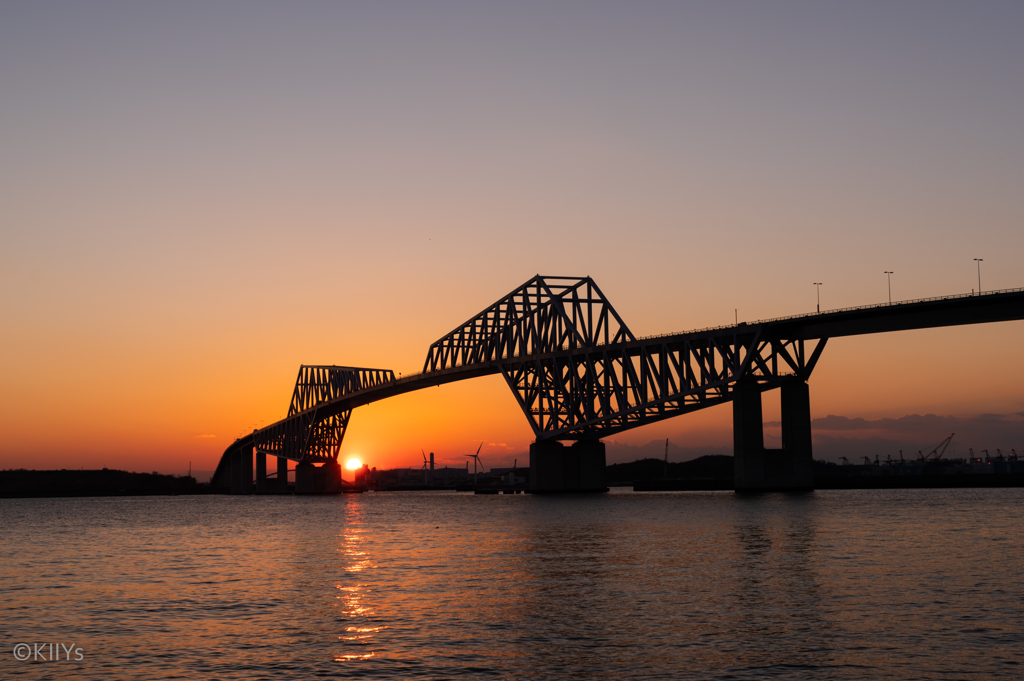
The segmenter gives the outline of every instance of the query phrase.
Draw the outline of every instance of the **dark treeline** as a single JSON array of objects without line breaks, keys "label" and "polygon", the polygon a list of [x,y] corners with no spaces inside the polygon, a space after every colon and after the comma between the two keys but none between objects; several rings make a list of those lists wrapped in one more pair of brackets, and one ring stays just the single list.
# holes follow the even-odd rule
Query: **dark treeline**
[{"label": "dark treeline", "polygon": [[631,484],[636,481],[671,479],[725,479],[732,480],[734,473],[733,457],[725,455],[705,455],[689,461],[681,462],[670,462],[666,465],[663,460],[651,458],[638,460],[630,463],[614,464],[606,467],[606,479],[610,485],[623,484]]},{"label": "dark treeline", "polygon": [[203,493],[209,488],[204,485],[198,485],[194,478],[155,473],[139,473],[105,469],[97,470],[74,470],[68,469],[44,471],[17,469],[0,471],[0,498],[35,497],[147,495],[189,494]]}]

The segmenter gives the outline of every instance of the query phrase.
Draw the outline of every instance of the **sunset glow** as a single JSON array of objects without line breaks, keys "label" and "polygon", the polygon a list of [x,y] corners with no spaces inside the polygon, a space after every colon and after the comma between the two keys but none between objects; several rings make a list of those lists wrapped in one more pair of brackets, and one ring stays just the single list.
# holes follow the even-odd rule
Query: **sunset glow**
[{"label": "sunset glow", "polygon": [[[964,2],[922,19],[912,9],[820,8],[653,3],[641,12],[616,4],[582,13],[571,7],[482,6],[472,11],[315,4],[301,13],[271,3],[239,23],[223,8],[197,21],[186,5],[141,4],[130,13],[71,4],[57,12],[26,2],[0,24],[0,81],[4,88],[0,198],[0,307],[4,321],[0,398],[0,468],[133,468],[209,478],[234,440],[286,417],[300,364],[385,368],[405,377],[422,370],[429,345],[536,274],[592,277],[637,337],[846,307],[1023,286],[1024,161],[1018,64],[1024,63],[1019,2],[980,12]],[[810,380],[812,416],[878,420],[874,446],[894,455],[948,436],[945,425],[906,435],[904,416],[933,414],[974,424],[964,447],[1022,450],[1024,354],[978,351],[1019,345],[1024,321],[831,339]],[[536,436],[505,379],[496,374],[389,398],[354,410],[338,461],[362,451],[380,469],[423,466],[422,449],[435,452],[435,467],[459,467],[482,440],[488,466],[522,465]],[[634,460],[635,448],[670,438],[680,457],[732,450],[732,411],[727,404],[617,434],[608,440],[610,460]],[[817,453],[828,459],[862,449],[852,434],[863,430],[815,431]],[[346,264],[342,297],[328,301],[318,292],[338,290],[337,257],[343,251],[361,254]],[[765,422],[778,420],[778,396],[766,393]],[[999,438],[984,423],[992,413],[1009,426]],[[691,253],[681,282],[679,254]],[[283,46],[269,53],[263,35]],[[257,266],[280,274],[253,276]]]},{"label": "sunset glow", "polygon": [[346,463],[346,468],[349,470],[356,470],[362,467],[362,463],[360,459],[356,458],[349,458]]}]

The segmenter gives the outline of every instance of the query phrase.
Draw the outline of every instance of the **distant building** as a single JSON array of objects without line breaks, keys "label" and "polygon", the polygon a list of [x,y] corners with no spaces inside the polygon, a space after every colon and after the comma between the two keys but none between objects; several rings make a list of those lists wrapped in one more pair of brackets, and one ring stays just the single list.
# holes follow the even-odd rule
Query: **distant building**
[{"label": "distant building", "polygon": [[379,489],[386,489],[400,487],[431,488],[450,488],[466,480],[468,474],[462,468],[435,468],[428,476],[422,468],[399,468],[376,471],[374,477]]}]

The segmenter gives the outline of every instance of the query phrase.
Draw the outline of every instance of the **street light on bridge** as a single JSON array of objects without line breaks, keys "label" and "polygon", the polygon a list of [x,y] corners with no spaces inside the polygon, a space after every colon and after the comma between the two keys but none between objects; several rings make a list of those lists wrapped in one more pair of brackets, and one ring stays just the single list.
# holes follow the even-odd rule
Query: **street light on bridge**
[{"label": "street light on bridge", "polygon": [[820,313],[820,286],[823,285],[819,282],[815,282],[812,284],[816,286],[817,296],[817,312]]},{"label": "street light on bridge", "polygon": [[980,295],[982,290],[981,287],[980,268],[980,264],[984,259],[975,258],[974,260],[979,264],[977,266],[978,270],[978,294]]},{"label": "street light on bridge", "polygon": [[888,288],[889,300],[889,304],[891,304],[891,274],[895,272],[890,271],[886,271],[883,273],[887,274]]}]

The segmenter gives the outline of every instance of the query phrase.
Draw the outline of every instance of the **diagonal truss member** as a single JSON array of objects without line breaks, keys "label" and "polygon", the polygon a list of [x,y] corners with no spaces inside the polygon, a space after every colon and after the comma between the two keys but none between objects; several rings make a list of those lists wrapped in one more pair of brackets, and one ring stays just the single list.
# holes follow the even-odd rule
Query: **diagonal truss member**
[{"label": "diagonal truss member", "polygon": [[424,373],[515,357],[634,340],[633,335],[591,278],[539,276],[532,279],[431,345],[424,364]]},{"label": "diagonal truss member", "polygon": [[765,340],[756,333],[700,337],[670,342],[655,340],[595,347],[581,352],[564,352],[506,364],[501,370],[532,426],[537,439],[588,439],[601,437],[730,401],[736,382],[746,379],[760,383],[763,389],[777,387],[786,379],[807,380],[825,345],[825,340]]},{"label": "diagonal truss member", "polygon": [[254,446],[262,453],[286,458],[294,461],[325,462],[337,459],[352,410],[324,416],[318,414],[320,406],[354,392],[395,381],[394,373],[390,370],[349,367],[302,365],[299,370],[287,418],[267,428],[253,432]]},{"label": "diagonal truss member", "polygon": [[424,366],[424,373],[496,363],[530,422],[537,439],[594,439],[731,400],[737,380],[757,381],[766,390],[789,378],[807,380],[828,340],[771,337],[761,325],[738,325],[732,328],[650,339],[637,340],[591,278],[547,277],[538,275],[430,346]]}]

